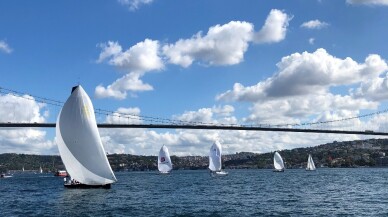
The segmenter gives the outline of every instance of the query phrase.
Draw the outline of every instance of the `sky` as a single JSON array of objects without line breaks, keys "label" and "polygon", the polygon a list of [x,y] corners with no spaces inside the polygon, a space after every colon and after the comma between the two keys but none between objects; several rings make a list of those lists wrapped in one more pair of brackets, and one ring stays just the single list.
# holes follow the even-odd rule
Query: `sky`
[{"label": "sky", "polygon": [[[7,0],[0,3],[0,122],[55,122],[61,108],[50,104],[42,98],[65,102],[73,86],[80,84],[88,94],[96,108],[123,114],[129,114],[192,122],[219,124],[297,124],[330,121],[358,116],[387,109],[388,94],[388,48],[387,44],[388,26],[388,0],[283,0],[261,1],[204,0],[174,1],[157,0],[77,1],[33,1]],[[148,155],[156,155],[163,144],[169,148],[171,155],[206,155],[215,140],[221,141],[224,153],[249,152],[261,153],[279,150],[314,146],[330,142],[374,138],[366,136],[238,131],[153,129],[99,129],[106,152]],[[54,129],[0,129],[0,153],[58,154]],[[353,129],[358,126],[377,131],[384,131],[388,123],[388,116],[384,114],[367,119],[354,118],[347,122],[336,123],[324,127],[330,128]],[[97,115],[98,123],[122,123],[126,118]],[[128,123],[146,123],[141,120],[126,119]],[[14,90],[19,94],[11,94],[5,90]]]}]

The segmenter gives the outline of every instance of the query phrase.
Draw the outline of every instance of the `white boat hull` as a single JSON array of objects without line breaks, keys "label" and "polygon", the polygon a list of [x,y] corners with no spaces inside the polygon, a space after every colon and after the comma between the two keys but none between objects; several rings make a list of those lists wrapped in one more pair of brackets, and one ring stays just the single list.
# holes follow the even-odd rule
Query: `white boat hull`
[{"label": "white boat hull", "polygon": [[227,176],[228,174],[228,172],[224,171],[215,171],[217,172],[211,171],[211,175],[214,177],[223,176]]},{"label": "white boat hull", "polygon": [[172,172],[170,171],[159,171],[159,174],[162,175],[168,175]]}]

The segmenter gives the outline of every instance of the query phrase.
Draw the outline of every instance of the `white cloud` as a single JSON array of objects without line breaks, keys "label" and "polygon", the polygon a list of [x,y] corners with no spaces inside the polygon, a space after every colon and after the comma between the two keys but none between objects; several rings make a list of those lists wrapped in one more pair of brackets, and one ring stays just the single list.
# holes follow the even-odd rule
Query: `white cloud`
[{"label": "white cloud", "polygon": [[110,85],[109,84],[106,88],[101,85],[98,85],[95,90],[95,96],[98,98],[105,98],[110,97],[121,100],[126,98],[127,96],[127,91],[137,92],[144,91],[149,91],[154,89],[151,85],[143,83],[143,81],[139,79],[140,74],[134,73],[130,73],[118,79]]},{"label": "white cloud", "polygon": [[264,90],[267,88],[265,87],[269,82],[260,82],[256,85],[246,87],[239,83],[235,83],[232,90],[229,90],[216,96],[217,101],[218,100],[231,101],[244,101],[253,102],[263,98],[266,96]]},{"label": "white cloud", "polygon": [[[56,152],[56,145],[51,141],[46,139],[46,131],[29,128],[18,129],[12,128],[2,128],[0,131],[0,151],[3,153],[30,153],[34,154],[43,153],[49,153]],[[20,96],[7,94],[5,95],[0,95],[0,122],[25,123],[32,123],[36,122],[41,123],[46,121],[45,116],[45,104],[38,103],[31,97],[26,95]]]},{"label": "white cloud", "polygon": [[5,41],[1,40],[0,41],[0,51],[1,51],[8,54],[12,52],[13,51],[11,47],[10,49],[10,47]]},{"label": "white cloud", "polygon": [[254,39],[253,39],[255,43],[272,43],[281,41],[285,39],[287,28],[292,17],[281,11],[276,9],[272,9],[266,20],[264,25],[261,30],[254,35]]},{"label": "white cloud", "polygon": [[212,123],[213,117],[213,113],[211,108],[203,108],[196,111],[187,111],[183,114],[179,116],[175,116],[174,119],[175,119],[186,122],[203,123]]},{"label": "white cloud", "polygon": [[147,39],[142,42],[140,42],[123,52],[121,46],[116,42],[109,41],[108,43],[98,45],[103,49],[97,61],[99,63],[106,61],[111,65],[115,66],[128,73],[125,75],[106,87],[101,84],[96,87],[95,92],[95,97],[101,98],[112,97],[118,99],[125,99],[127,96],[127,91],[136,92],[153,90],[153,88],[150,84],[146,84],[140,79],[144,74],[151,71],[160,70],[164,69],[164,63],[158,54],[159,48],[159,42]]},{"label": "white cloud", "polygon": [[[269,100],[264,99],[253,103],[253,105],[250,109],[251,113],[244,121],[257,123],[258,124],[299,124],[305,122],[323,121],[322,117],[318,118],[323,114],[335,112],[344,114],[357,112],[361,109],[377,109],[379,103],[368,101],[364,99],[355,99],[349,96],[334,95],[330,93],[322,93],[324,94],[311,95],[288,98],[280,98]],[[348,116],[343,115],[342,117],[350,117],[350,115]]]},{"label": "white cloud", "polygon": [[[172,132],[161,133],[153,130],[143,129],[100,129],[102,139],[106,150],[110,153],[126,153],[156,155],[163,144],[167,145],[172,155],[203,155],[207,153],[210,146],[215,140],[220,139],[218,131],[200,130],[175,130]],[[228,105],[223,106],[215,106],[212,108],[203,108],[196,111],[188,111],[180,115],[175,115],[173,119],[182,121],[215,123],[218,121],[225,123],[225,120],[235,124],[236,120],[232,115],[234,108]],[[143,122],[135,119],[127,120],[124,114],[140,115],[140,108],[119,108],[114,117],[108,116],[105,121],[108,123],[124,123],[128,121],[133,121],[130,123],[141,123]],[[117,117],[120,113],[121,117]]]},{"label": "white cloud", "polygon": [[[165,144],[167,145],[175,143],[178,139],[178,135],[173,135],[169,133],[157,133],[154,131],[146,129],[100,129],[101,137],[106,151],[110,153],[119,153],[142,154],[153,154],[157,153],[162,145]],[[140,124],[143,122],[135,117],[140,115],[140,108],[119,108],[114,114],[114,116],[107,116],[105,122],[108,123],[117,123]]]},{"label": "white cloud", "polygon": [[193,61],[198,60],[211,65],[231,65],[239,63],[243,60],[244,54],[248,48],[248,43],[251,39],[253,30],[253,25],[246,22],[232,21],[227,24],[212,26],[204,37],[201,32],[198,33],[190,39],[181,39],[174,44],[171,44],[163,46],[163,53],[168,59],[170,63],[180,65],[183,67],[187,67],[191,65]]},{"label": "white cloud", "polygon": [[347,0],[346,2],[349,4],[356,4],[373,5],[379,5],[388,6],[388,0]]},{"label": "white cloud", "polygon": [[161,49],[158,41],[147,39],[139,43],[124,51],[118,42],[109,41],[98,45],[102,50],[96,63],[106,62],[129,74],[117,80],[112,84],[105,87],[101,84],[96,87],[95,94],[97,98],[112,97],[118,99],[125,99],[127,96],[127,91],[136,92],[154,90],[150,84],[146,84],[140,79],[144,74],[151,71],[162,70],[164,67],[163,59],[171,64],[175,64],[184,67],[189,67],[195,60],[207,65],[233,65],[242,62],[250,42],[261,43],[269,43],[278,42],[284,39],[287,31],[288,23],[291,19],[288,15],[279,10],[273,9],[268,16],[264,25],[258,33],[254,32],[253,24],[241,21],[232,21],[223,25],[217,25],[210,27],[206,35],[199,32],[191,38],[187,39],[181,39],[174,43],[164,45]]},{"label": "white cloud", "polygon": [[309,40],[309,44],[313,45],[315,41],[315,38],[309,38],[308,42]]},{"label": "white cloud", "polygon": [[159,46],[160,46],[158,41],[154,41],[146,38],[143,42],[140,42],[123,52],[121,46],[116,42],[112,42],[110,41],[106,44],[102,44],[98,45],[102,48],[102,51],[97,62],[100,63],[107,60],[109,64],[117,67],[127,72],[135,72],[140,74],[151,71],[156,70],[161,70],[165,67],[162,60],[158,54]]},{"label": "white cloud", "polygon": [[136,11],[134,10],[140,9],[138,8],[142,5],[150,4],[154,1],[152,0],[118,0],[119,3],[125,6],[128,6],[131,11]]},{"label": "white cloud", "polygon": [[367,120],[363,122],[364,126],[367,126],[369,131],[370,130],[377,132],[387,132],[388,130],[388,115],[386,112],[373,116],[372,118]]},{"label": "white cloud", "polygon": [[163,53],[168,59],[170,63],[179,65],[183,67],[188,67],[195,61],[200,61],[206,64],[213,65],[232,65],[237,64],[243,61],[244,55],[248,48],[249,42],[260,43],[272,43],[284,40],[287,31],[288,23],[291,19],[291,17],[279,10],[273,9],[268,16],[264,25],[260,31],[255,34],[253,24],[241,21],[232,21],[223,25],[217,25],[209,28],[207,34],[203,36],[201,31],[189,39],[181,39],[175,43],[163,46]]},{"label": "white cloud", "polygon": [[370,55],[366,58],[364,63],[358,63],[349,57],[343,59],[337,58],[327,53],[325,49],[321,48],[312,53],[305,52],[301,53],[295,53],[282,58],[281,62],[277,63],[278,71],[275,75],[253,86],[247,87],[237,83],[234,85],[233,90],[229,90],[224,93],[218,95],[216,99],[231,101],[255,101],[267,97],[279,97],[326,93],[329,87],[352,84],[377,77],[378,75],[387,70],[387,63],[378,55]]},{"label": "white cloud", "polygon": [[45,104],[39,103],[35,101],[33,97],[26,95],[21,96],[15,95],[7,94],[5,95],[0,95],[0,122],[29,122],[27,123],[39,122],[37,123],[45,122],[45,117],[40,114],[41,110],[45,107]]},{"label": "white cloud", "polygon": [[218,115],[223,116],[230,116],[235,110],[233,106],[229,105],[226,105],[222,106],[214,106],[212,109],[213,112]]},{"label": "white cloud", "polygon": [[[224,153],[234,153],[243,151],[261,153],[278,150],[317,145],[335,140],[340,140],[334,135],[306,134],[295,136],[295,134],[285,133],[241,131],[200,130],[176,130],[169,132],[161,133],[153,130],[139,129],[100,129],[104,145],[109,153],[128,153],[137,154],[156,155],[163,144],[167,145],[172,155],[199,155],[206,156],[211,145],[216,140],[220,140],[222,144]],[[202,108],[195,111],[187,111],[179,115],[175,115],[175,118],[187,121],[204,121],[212,123],[225,123],[222,116],[216,115],[226,111],[231,119],[236,120],[228,124],[237,123],[236,118],[232,116],[232,106],[215,106],[211,108]],[[351,136],[341,136],[342,139],[356,139],[359,137]]]},{"label": "white cloud", "polygon": [[319,20],[309,20],[311,21],[304,22],[301,26],[302,28],[313,29],[321,29],[328,26],[329,24],[325,22],[323,22]]},{"label": "white cloud", "polygon": [[376,101],[388,100],[388,73],[383,77],[375,77],[377,78],[367,80],[362,82],[360,86],[354,91],[352,93],[353,96],[359,98],[365,98]]},{"label": "white cloud", "polygon": [[237,124],[237,119],[231,115],[234,111],[234,107],[229,105],[226,105],[222,107],[218,106],[214,106],[213,108],[202,108],[197,111],[187,111],[180,115],[176,115],[172,118],[180,121],[194,123],[207,124],[215,124],[219,123],[226,124]]},{"label": "white cloud", "polygon": [[108,43],[103,43],[96,45],[102,49],[102,51],[99,56],[99,58],[96,63],[100,63],[107,59],[120,55],[122,52],[122,47],[116,42],[108,41]]},{"label": "white cloud", "polygon": [[[287,149],[317,145],[335,140],[340,140],[337,135],[301,134],[284,133],[268,132],[245,131],[197,130],[174,130],[167,132],[159,132],[154,130],[142,129],[100,129],[103,142],[106,151],[110,153],[124,153],[152,155],[156,156],[161,146],[164,144],[168,146],[171,155],[198,155],[207,156],[210,147],[215,140],[219,140],[222,144],[224,153],[234,153],[243,151],[261,153],[277,150]],[[234,121],[228,124],[237,123],[236,119],[233,115],[231,106],[215,106],[211,108],[202,108],[195,111],[187,111],[182,114],[173,116],[177,119],[188,121],[204,121],[214,123],[226,123],[223,119],[225,116],[219,114],[227,112],[229,118],[234,119]],[[140,115],[140,109],[136,108],[119,108],[118,113],[130,113]],[[341,139],[346,140],[358,139],[358,136],[348,135],[341,135]],[[109,122],[122,123],[122,120],[116,118],[112,119],[108,117],[105,121]],[[338,117],[334,114],[326,114],[326,119]]]},{"label": "white cloud", "polygon": [[[279,124],[297,124],[309,122],[319,122],[331,119],[357,116],[361,110],[373,110],[378,108],[379,102],[373,100],[384,98],[388,97],[387,92],[386,82],[384,78],[376,79],[380,74],[388,69],[387,64],[380,56],[374,54],[366,57],[364,63],[358,63],[350,58],[340,59],[329,54],[323,49],[319,49],[312,53],[305,52],[301,53],[295,53],[285,57],[277,64],[278,70],[273,76],[254,85],[246,87],[238,83],[234,84],[233,89],[227,91],[218,95],[215,99],[233,102],[249,102],[253,104],[249,107],[250,114],[241,120],[249,123],[278,125]],[[340,95],[331,93],[329,88],[338,86],[361,84],[360,88],[354,91],[349,95]],[[335,125],[338,127],[352,127],[359,120],[352,120],[356,122],[348,123],[342,123]]]},{"label": "white cloud", "polygon": [[346,85],[355,83],[367,79],[373,78],[377,76],[387,69],[387,63],[377,55],[370,55],[366,57],[365,62],[360,64],[348,57],[344,59],[337,58],[329,54],[322,48],[317,50],[313,53],[303,52],[302,54],[296,53],[289,56],[283,57],[281,61],[277,65],[279,72],[269,80],[270,84],[266,92],[267,96],[283,96],[302,95],[307,92],[312,93],[325,91],[328,87],[333,86]]},{"label": "white cloud", "polygon": [[105,122],[111,124],[139,124],[143,123],[142,119],[139,117],[140,113],[140,109],[136,107],[132,108],[125,108],[119,107],[116,112],[112,113],[114,114],[112,115],[107,116]]}]

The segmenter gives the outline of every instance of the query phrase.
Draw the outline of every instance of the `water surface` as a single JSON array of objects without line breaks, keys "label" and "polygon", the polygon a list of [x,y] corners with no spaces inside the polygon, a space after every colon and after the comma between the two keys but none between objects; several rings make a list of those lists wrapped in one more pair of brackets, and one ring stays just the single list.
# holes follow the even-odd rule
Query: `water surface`
[{"label": "water surface", "polygon": [[207,171],[175,171],[170,175],[159,175],[155,172],[120,172],[115,174],[119,181],[112,185],[112,189],[64,189],[63,184],[63,178],[55,177],[50,174],[15,174],[14,177],[0,180],[0,210],[1,216],[388,216],[388,169],[376,168],[342,169],[326,169],[309,172],[302,170],[287,170],[283,173],[275,173],[270,170],[229,170],[229,176],[224,177],[212,178]]}]

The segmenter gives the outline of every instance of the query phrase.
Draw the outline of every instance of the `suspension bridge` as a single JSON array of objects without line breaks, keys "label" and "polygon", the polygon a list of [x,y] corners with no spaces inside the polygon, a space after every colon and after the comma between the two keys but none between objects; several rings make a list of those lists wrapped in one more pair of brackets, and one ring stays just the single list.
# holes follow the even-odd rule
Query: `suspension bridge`
[{"label": "suspension bridge", "polygon": [[[374,130],[368,129],[367,122],[360,122],[361,119],[376,118],[383,115],[388,116],[388,109],[357,116],[325,121],[287,124],[232,124],[212,123],[208,123],[189,121],[132,114],[122,113],[100,109],[95,109],[95,114],[116,119],[113,123],[97,123],[98,128],[146,128],[153,129],[157,128],[166,129],[191,129],[214,130],[234,130],[257,131],[288,132],[311,133],[347,134],[388,136],[387,130]],[[60,108],[61,108],[65,102],[32,95],[1,87],[0,88],[0,94],[7,95],[28,100],[32,100],[36,102]],[[55,128],[56,123],[44,123],[17,121],[3,121],[0,121],[0,128]],[[362,128],[355,126],[355,122],[364,127]]]},{"label": "suspension bridge", "polygon": [[[165,124],[97,124],[97,128],[151,128],[174,129],[194,129],[217,130],[236,130],[259,131],[287,132],[317,133],[342,134],[370,135],[379,135],[388,136],[388,133],[384,132],[364,131],[342,130],[331,130],[309,129],[281,128],[282,127],[268,127],[246,126],[239,126],[205,125],[183,125],[175,124],[177,125]],[[23,127],[32,128],[53,128],[57,125],[54,123],[0,123],[0,127],[7,128],[25,128]]]}]

